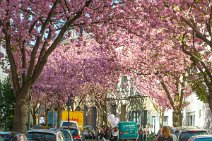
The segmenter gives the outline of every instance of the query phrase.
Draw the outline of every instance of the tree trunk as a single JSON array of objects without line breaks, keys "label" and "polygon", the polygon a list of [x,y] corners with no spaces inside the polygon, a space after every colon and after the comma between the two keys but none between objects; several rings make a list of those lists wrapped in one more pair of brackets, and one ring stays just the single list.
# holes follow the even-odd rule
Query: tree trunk
[{"label": "tree trunk", "polygon": [[32,117],[33,119],[33,126],[37,125],[36,124],[36,113],[33,113]]},{"label": "tree trunk", "polygon": [[31,108],[31,113],[33,121],[33,126],[37,125],[36,124],[36,106],[33,105]]},{"label": "tree trunk", "polygon": [[107,114],[104,112],[102,112],[102,122],[103,124],[101,125],[107,125]]},{"label": "tree trunk", "polygon": [[103,115],[103,120],[106,126],[108,124],[107,119],[107,105],[105,105],[107,104],[103,105],[103,110],[104,108]]},{"label": "tree trunk", "polygon": [[45,107],[45,124],[47,128],[48,126],[48,115],[49,109]]},{"label": "tree trunk", "polygon": [[159,122],[160,129],[163,125],[163,119],[164,113],[161,113],[159,117],[160,124]]},{"label": "tree trunk", "polygon": [[27,91],[24,91],[24,93],[20,93],[16,94],[16,100],[15,111],[14,116],[13,127],[13,131],[20,133],[25,133],[27,128],[27,120],[28,106],[28,102],[29,98],[28,95],[27,97],[28,93]]},{"label": "tree trunk", "polygon": [[182,115],[181,110],[173,110],[173,126],[176,127],[181,127],[182,125]]},{"label": "tree trunk", "polygon": [[60,125],[62,118],[62,108],[60,107],[59,106],[57,110],[58,112],[57,125],[57,129],[58,127],[59,129]]}]

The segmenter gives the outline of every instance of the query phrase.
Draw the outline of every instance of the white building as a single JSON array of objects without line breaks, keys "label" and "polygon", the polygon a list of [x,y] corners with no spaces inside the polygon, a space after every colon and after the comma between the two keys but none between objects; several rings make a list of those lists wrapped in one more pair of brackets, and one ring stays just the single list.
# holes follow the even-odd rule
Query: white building
[{"label": "white building", "polygon": [[[2,66],[0,64],[0,81],[4,80],[4,79],[9,75],[5,73],[4,74]],[[4,48],[0,46],[0,52],[4,54],[6,54],[6,52]]]},{"label": "white building", "polygon": [[205,118],[206,105],[207,104],[205,104],[199,100],[198,99],[196,95],[197,94],[193,94],[191,95],[186,99],[189,103],[189,105],[184,108],[183,113],[183,125],[188,126],[196,126],[204,128],[202,127],[204,127],[204,123],[206,116]]},{"label": "white building", "polygon": [[[210,117],[207,112],[209,111],[208,105],[204,103],[197,98],[196,94],[192,94],[185,100],[189,102],[189,103],[187,106],[186,105],[182,111],[183,116],[182,123],[183,126],[196,126],[199,128],[204,128],[208,130],[212,127],[212,123],[211,125],[209,124],[208,126],[208,123],[211,123]],[[159,130],[161,121],[160,120],[160,113],[150,106],[149,106],[147,110],[149,111],[148,122],[151,126],[152,127],[152,131],[156,133]],[[170,110],[165,111],[165,113],[163,119],[163,125],[166,126],[173,126],[173,119],[172,121],[173,110],[170,109]]]}]

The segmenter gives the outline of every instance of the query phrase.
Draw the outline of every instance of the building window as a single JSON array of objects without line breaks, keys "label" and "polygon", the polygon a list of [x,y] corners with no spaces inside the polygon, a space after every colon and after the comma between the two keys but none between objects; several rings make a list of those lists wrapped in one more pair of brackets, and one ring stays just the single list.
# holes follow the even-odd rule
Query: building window
[{"label": "building window", "polygon": [[163,124],[164,126],[168,126],[168,116],[163,116]]},{"label": "building window", "polygon": [[195,113],[193,112],[189,112],[191,113],[187,113],[187,125],[190,126],[195,126]]}]

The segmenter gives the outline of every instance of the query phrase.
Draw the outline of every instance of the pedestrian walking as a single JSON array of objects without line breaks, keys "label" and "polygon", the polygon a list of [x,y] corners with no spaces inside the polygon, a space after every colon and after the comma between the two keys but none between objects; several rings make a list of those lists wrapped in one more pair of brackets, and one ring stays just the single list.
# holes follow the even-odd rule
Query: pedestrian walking
[{"label": "pedestrian walking", "polygon": [[104,131],[101,127],[100,129],[97,137],[98,141],[106,141],[104,137],[105,136]]},{"label": "pedestrian walking", "polygon": [[104,129],[104,137],[106,141],[109,141],[111,137],[111,132],[108,126],[104,126],[103,131]]},{"label": "pedestrian walking", "polygon": [[158,137],[158,141],[173,141],[172,134],[171,135],[169,127],[165,126],[163,126],[161,131],[161,135]]},{"label": "pedestrian walking", "polygon": [[119,134],[117,126],[116,128],[115,126],[112,130],[112,135],[111,140],[114,141],[118,141],[118,134]]},{"label": "pedestrian walking", "polygon": [[143,141],[144,132],[142,126],[142,124],[141,124],[138,130],[138,136],[137,141]]}]

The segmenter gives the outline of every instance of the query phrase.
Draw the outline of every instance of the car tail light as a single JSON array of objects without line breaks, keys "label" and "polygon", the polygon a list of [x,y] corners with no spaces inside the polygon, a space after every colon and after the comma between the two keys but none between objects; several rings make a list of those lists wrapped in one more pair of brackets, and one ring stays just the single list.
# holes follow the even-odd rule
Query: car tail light
[{"label": "car tail light", "polygon": [[78,136],[74,136],[75,139],[81,139],[80,136],[76,135]]},{"label": "car tail light", "polygon": [[122,134],[122,131],[120,131],[120,134]]}]

